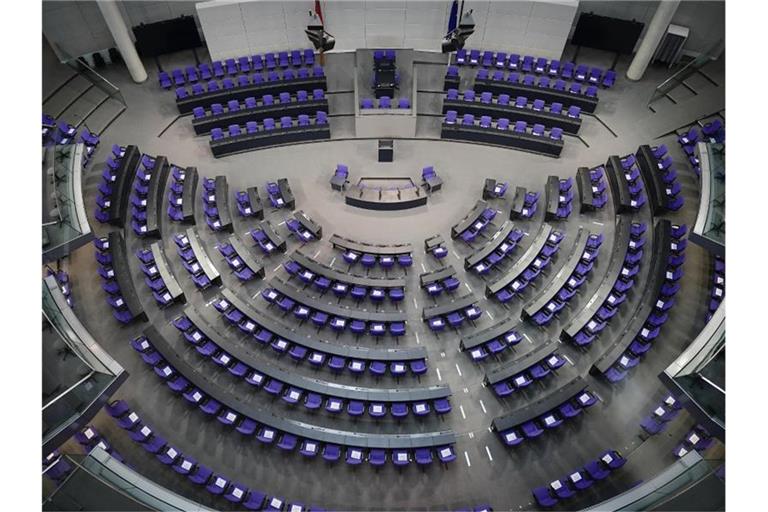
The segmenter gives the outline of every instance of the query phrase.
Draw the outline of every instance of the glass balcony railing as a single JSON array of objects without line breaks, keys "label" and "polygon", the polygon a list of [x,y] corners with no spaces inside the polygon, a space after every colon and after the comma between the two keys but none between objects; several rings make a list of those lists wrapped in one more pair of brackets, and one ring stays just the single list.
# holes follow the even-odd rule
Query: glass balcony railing
[{"label": "glass balcony railing", "polygon": [[706,142],[699,142],[696,147],[696,154],[699,159],[701,168],[701,189],[699,209],[696,220],[690,236],[692,242],[699,244],[716,254],[724,255],[725,235],[725,144]]}]

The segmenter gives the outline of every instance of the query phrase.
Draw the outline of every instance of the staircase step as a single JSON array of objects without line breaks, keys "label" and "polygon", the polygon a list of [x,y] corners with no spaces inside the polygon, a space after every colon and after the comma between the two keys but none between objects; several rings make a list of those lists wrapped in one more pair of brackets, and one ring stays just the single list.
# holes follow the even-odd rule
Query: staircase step
[{"label": "staircase step", "polygon": [[74,102],[95,86],[83,76],[78,75],[53,94],[48,100],[43,103],[43,112],[48,114],[58,119]]},{"label": "staircase step", "polygon": [[100,135],[122,114],[126,107],[121,103],[113,98],[109,98],[98,107],[87,119],[85,123],[90,130]]},{"label": "staircase step", "polygon": [[83,95],[79,97],[62,113],[60,117],[76,127],[80,127],[84,121],[100,107],[109,97],[107,93],[96,87],[92,87],[86,91]]}]

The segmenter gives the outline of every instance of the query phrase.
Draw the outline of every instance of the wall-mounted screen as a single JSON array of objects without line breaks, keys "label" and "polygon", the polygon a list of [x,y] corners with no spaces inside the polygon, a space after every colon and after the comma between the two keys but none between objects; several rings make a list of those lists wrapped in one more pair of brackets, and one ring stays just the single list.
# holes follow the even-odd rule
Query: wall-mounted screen
[{"label": "wall-mounted screen", "polygon": [[133,32],[136,39],[136,48],[141,56],[154,56],[199,47],[202,43],[194,18],[190,16],[181,16],[181,17],[148,24],[142,24],[133,27]]},{"label": "wall-mounted screen", "polygon": [[644,27],[643,23],[632,20],[626,20],[587,13],[582,13],[579,18],[571,41],[573,45],[582,46],[625,54],[631,54]]}]

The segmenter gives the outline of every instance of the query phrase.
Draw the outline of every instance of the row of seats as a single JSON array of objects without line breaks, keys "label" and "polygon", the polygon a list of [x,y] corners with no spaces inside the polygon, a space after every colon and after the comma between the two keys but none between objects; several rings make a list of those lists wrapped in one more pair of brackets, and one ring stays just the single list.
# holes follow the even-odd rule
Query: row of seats
[{"label": "row of seats", "polygon": [[53,117],[47,114],[42,114],[42,146],[65,145],[76,143],[82,143],[84,146],[84,152],[82,165],[84,169],[90,161],[100,141],[100,137],[96,133],[92,132],[85,126],[80,132],[79,138],[77,135],[77,128],[74,126],[64,121],[57,122]]},{"label": "row of seats", "polygon": [[520,217],[526,219],[530,219],[534,216],[537,211],[538,207],[538,201],[541,195],[541,193],[537,191],[532,192],[526,192],[524,199],[523,206],[520,213]]},{"label": "row of seats", "polygon": [[126,148],[115,144],[112,149],[112,153],[107,158],[106,163],[101,175],[102,180],[98,188],[99,192],[96,198],[97,207],[94,215],[97,220],[102,223],[108,222],[110,217],[110,209],[112,206],[112,196],[114,192],[114,186],[118,180],[117,171],[125,154]]},{"label": "row of seats", "polygon": [[601,165],[589,171],[590,176],[592,200],[592,206],[598,209],[602,209],[608,201],[608,192],[604,172],[604,167]]},{"label": "row of seats", "polygon": [[74,308],[74,302],[71,293],[71,281],[68,273],[63,270],[55,270],[48,266],[46,266],[46,276],[54,276],[59,288],[64,296],[66,301],[70,308]]},{"label": "row of seats", "polygon": [[701,135],[695,125],[682,134],[678,136],[678,142],[688,158],[698,177],[701,175],[700,163],[698,159],[695,155],[695,148],[697,143],[701,140],[722,143],[725,141],[725,130],[719,118],[713,121],[705,124],[701,129]]},{"label": "row of seats", "polygon": [[[177,473],[186,476],[193,483],[205,487],[208,492],[216,496],[221,496],[232,503],[239,504],[249,510],[283,511],[285,507],[285,501],[281,498],[267,496],[258,490],[251,490],[239,483],[231,481],[219,474],[216,474],[210,469],[166,442],[164,438],[143,422],[136,412],[132,411],[126,402],[122,400],[116,400],[105,406],[106,411],[110,414],[118,425],[126,431],[131,439]],[[304,506],[300,504],[288,504],[287,510],[298,512],[305,510]],[[322,510],[317,508],[309,508],[308,510],[317,511]]]},{"label": "row of seats", "polygon": [[99,264],[97,271],[102,278],[102,287],[107,293],[107,302],[113,309],[113,316],[122,323],[127,324],[133,321],[134,317],[128,308],[118,285],[114,268],[112,266],[112,256],[108,239],[104,237],[94,239],[93,243],[96,249],[95,254],[96,259]]},{"label": "row of seats", "polygon": [[264,255],[268,256],[278,250],[278,247],[273,243],[265,232],[261,227],[257,227],[252,230],[249,233],[253,240],[257,244]]},{"label": "row of seats", "polygon": [[655,435],[665,430],[669,422],[673,420],[679,413],[682,409],[682,405],[671,395],[667,395],[661,404],[657,405],[649,416],[644,417],[640,424],[644,431],[650,435]]},{"label": "row of seats", "polygon": [[524,237],[524,232],[518,228],[513,228],[506,237],[496,241],[497,245],[494,251],[481,261],[472,267],[473,271],[480,275],[484,275],[488,273],[499,264],[503,262],[508,256],[512,255],[516,248],[518,243]]},{"label": "row of seats", "polygon": [[544,431],[553,429],[561,425],[565,420],[573,418],[577,416],[597,402],[597,397],[589,391],[585,390],[539,417],[505,430],[499,433],[504,443],[508,446],[515,446],[520,444],[526,439],[532,439],[540,436]]},{"label": "row of seats", "polygon": [[297,277],[307,286],[313,285],[322,295],[330,289],[339,300],[349,295],[358,302],[368,297],[375,304],[381,304],[387,296],[394,304],[404,300],[404,287],[383,287],[356,285],[352,283],[330,278],[316,273],[304,267],[292,259],[289,258],[283,262],[283,267],[291,277]]},{"label": "row of seats", "polygon": [[[378,100],[378,108],[383,109],[388,109],[392,108],[392,101],[390,97],[386,96],[381,96]],[[374,100],[370,98],[365,98],[361,100],[361,109],[374,109]],[[407,109],[411,108],[410,100],[404,97],[399,99],[397,104],[397,108],[402,109]]]},{"label": "row of seats", "polygon": [[668,319],[668,312],[675,302],[674,296],[680,288],[679,280],[683,275],[684,251],[688,241],[682,238],[687,232],[686,225],[676,226],[672,227],[672,236],[670,246],[670,254],[666,266],[665,280],[652,310],[643,326],[636,335],[628,349],[602,374],[609,382],[614,383],[621,381],[625,378],[629,370],[639,364],[641,356],[651,348],[653,340],[659,335],[661,327]]},{"label": "row of seats", "polygon": [[174,298],[169,291],[158,270],[153,253],[150,249],[141,248],[136,251],[136,255],[141,262],[140,267],[145,276],[145,283],[150,289],[154,298],[159,306],[164,307],[168,306],[174,302]]},{"label": "row of seats", "polygon": [[210,287],[212,283],[210,279],[206,274],[202,266],[198,260],[191,246],[186,234],[179,233],[174,236],[174,241],[177,247],[177,252],[181,258],[183,266],[188,272],[197,288],[202,290]]},{"label": "row of seats", "polygon": [[266,189],[269,201],[273,208],[277,208],[278,209],[286,207],[286,202],[283,196],[278,183],[276,182],[267,182]]},{"label": "row of seats", "polygon": [[358,262],[366,269],[371,269],[377,264],[383,269],[388,270],[394,267],[395,261],[402,268],[406,269],[414,264],[410,254],[400,254],[396,256],[390,255],[378,255],[367,253],[362,253],[358,251],[349,249],[343,252],[342,256],[345,262],[352,266]]},{"label": "row of seats", "polygon": [[504,198],[506,192],[509,186],[508,182],[497,181],[494,185],[493,189],[489,191],[489,198],[494,199],[500,199]]},{"label": "row of seats", "polygon": [[184,219],[183,208],[183,199],[184,181],[186,177],[186,171],[178,166],[171,164],[171,174],[172,178],[168,198],[168,205],[167,212],[169,219],[176,221],[181,221]]},{"label": "row of seats", "polygon": [[[310,101],[310,98],[307,91],[303,90],[299,90],[294,97],[288,92],[279,92],[276,103],[274,95],[270,94],[263,95],[259,103],[255,97],[248,97],[244,99],[242,104],[237,100],[228,100],[225,111],[223,105],[219,103],[212,103],[208,111],[202,106],[194,107],[192,112],[195,119],[201,119],[209,116],[217,116],[225,113],[233,113],[245,110],[254,109],[258,107],[276,106],[282,106],[293,103],[297,103]],[[325,92],[321,89],[313,89],[312,94],[311,101],[320,101],[325,98]]]},{"label": "row of seats", "polygon": [[725,263],[723,257],[719,256],[715,256],[714,261],[714,269],[712,277],[712,286],[706,319],[708,322],[719,306],[725,296]]},{"label": "row of seats", "polygon": [[[476,126],[489,129],[493,127],[499,130],[509,130],[510,119],[502,118],[497,119],[494,127],[491,116],[481,116],[478,125],[475,124],[475,116],[471,114],[464,114],[460,126]],[[525,121],[520,120],[515,122],[513,130],[516,133],[528,133],[535,136],[545,137],[545,126],[538,123],[534,124],[530,132],[527,131],[528,127]],[[452,125],[459,124],[457,119],[458,115],[457,111],[449,110],[446,114],[444,121],[446,125]],[[554,140],[562,140],[563,129],[559,127],[552,127],[548,136]]]},{"label": "row of seats", "polygon": [[158,80],[162,88],[169,89],[174,85],[179,86],[189,83],[194,83],[200,80],[209,80],[214,77],[223,78],[226,74],[231,76],[252,71],[272,70],[278,67],[282,68],[306,66],[313,66],[315,62],[313,49],[302,50],[282,51],[276,55],[270,52],[263,55],[255,54],[251,57],[243,56],[236,59],[232,58],[222,61],[218,60],[211,63],[201,63],[197,66],[186,66],[183,70],[179,68],[172,69],[170,76],[166,71],[159,71]]},{"label": "row of seats", "polygon": [[216,200],[216,181],[214,178],[204,177],[202,183],[203,187],[202,188],[201,196],[203,200],[204,214],[207,224],[212,231],[220,231],[224,229],[220,216],[220,214]]},{"label": "row of seats", "polygon": [[[290,129],[295,126],[301,127],[318,126],[328,124],[327,113],[322,111],[317,111],[314,119],[314,123],[311,123],[310,116],[305,114],[298,115],[296,126],[292,117],[288,116],[281,117],[279,127],[277,127],[273,118],[265,118],[262,122],[261,128],[256,121],[247,121],[245,127],[244,133],[240,125],[234,124],[229,125],[227,134],[229,138],[239,136],[244,134],[254,134],[266,131],[275,131],[276,136],[281,134],[278,130]],[[211,131],[211,141],[224,140],[225,136],[222,128],[213,128]]]},{"label": "row of seats", "polygon": [[673,449],[673,453],[676,458],[680,458],[689,452],[694,450],[698,452],[703,452],[713,445],[715,440],[703,426],[699,424],[693,427],[684,437],[682,441]]},{"label": "row of seats", "polygon": [[436,333],[443,331],[447,324],[457,330],[466,320],[472,323],[482,315],[483,311],[476,303],[472,305],[455,310],[443,315],[433,316],[427,320],[430,330]]},{"label": "row of seats", "polygon": [[340,316],[332,316],[322,310],[314,310],[306,305],[301,304],[271,288],[265,288],[261,293],[261,297],[271,305],[277,305],[285,314],[292,312],[298,320],[303,321],[310,319],[319,330],[327,325],[338,334],[344,331],[348,324],[350,329],[354,334],[359,335],[367,333],[374,337],[382,336],[388,331],[392,336],[399,337],[405,334],[406,322],[387,322],[371,321],[367,322],[360,319],[351,319]]},{"label": "row of seats", "polygon": [[550,264],[552,256],[556,254],[559,249],[560,244],[565,235],[561,232],[553,230],[550,234],[546,242],[533,261],[525,269],[520,276],[513,280],[509,285],[495,293],[495,298],[503,304],[509,302],[512,298],[521,294],[540,275],[541,271]]},{"label": "row of seats", "polygon": [[286,220],[286,226],[290,233],[294,234],[299,241],[303,244],[305,244],[316,240],[316,235],[311,231],[304,226],[296,217],[291,217]]},{"label": "row of seats", "polygon": [[497,383],[493,385],[493,389],[496,395],[501,398],[506,397],[517,391],[521,391],[534,383],[543,379],[561,367],[566,364],[566,359],[560,355],[555,353],[542,360],[535,362],[518,374],[513,376],[506,380]]},{"label": "row of seats", "polygon": [[[248,191],[241,190],[235,193],[236,204],[238,212],[242,217],[254,217],[263,218],[263,210],[260,203],[260,197],[257,205],[251,204],[251,200]],[[256,197],[258,197],[258,192],[254,186]]]},{"label": "row of seats", "polygon": [[225,241],[217,246],[220,253],[225,259],[237,278],[241,281],[246,282],[255,278],[260,269],[251,269],[248,265],[238,253],[233,245]]},{"label": "row of seats", "polygon": [[155,158],[148,155],[142,155],[134,183],[134,189],[131,198],[131,208],[132,218],[131,225],[134,232],[137,236],[142,237],[146,235],[147,231],[147,209],[149,186],[150,180],[154,171],[160,172],[160,169],[155,169]]},{"label": "row of seats", "polygon": [[667,146],[663,144],[657,147],[651,149],[656,161],[657,166],[656,170],[661,176],[664,183],[664,193],[667,199],[665,206],[670,210],[675,211],[679,210],[683,206],[684,202],[683,196],[680,193],[682,189],[680,183],[676,180],[677,174],[675,170],[672,166],[673,161],[671,156],[667,154]]},{"label": "row of seats", "polygon": [[98,447],[108,453],[113,458],[124,463],[125,459],[117,450],[115,450],[105,437],[99,433],[97,429],[91,425],[87,425],[73,436],[87,454],[96,447]]},{"label": "row of seats", "polygon": [[602,480],[609,476],[612,471],[621,467],[626,463],[626,459],[616,450],[608,450],[599,456],[596,460],[592,460],[563,478],[552,481],[545,487],[537,487],[531,491],[538,505],[545,508],[555,507],[559,500],[565,500],[590,487],[597,481]]},{"label": "row of seats", "polygon": [[[499,94],[495,99],[495,103],[492,92],[481,92],[478,101],[482,104],[494,104],[502,106],[508,106],[512,105],[518,108],[527,108],[530,103],[532,110],[538,112],[547,112],[558,115],[566,115],[571,118],[578,119],[580,116],[581,108],[575,105],[569,106],[565,114],[563,111],[563,104],[558,102],[554,102],[549,105],[548,110],[545,110],[546,104],[545,100],[541,99],[534,99],[531,104],[526,96],[517,96],[513,105],[510,103],[511,99],[508,94]],[[460,97],[457,89],[452,88],[447,90],[446,97],[447,100],[461,100],[467,102],[477,102],[475,90],[466,89]]]},{"label": "row of seats", "polygon": [[565,180],[560,180],[558,202],[558,206],[556,212],[556,216],[558,220],[564,220],[568,218],[572,212],[572,201],[574,196],[572,188],[573,178],[571,176]]},{"label": "row of seats", "polygon": [[513,53],[508,56],[505,52],[483,51],[481,56],[480,50],[471,49],[468,54],[466,50],[462,49],[457,51],[455,62],[459,65],[480,65],[484,67],[494,67],[501,69],[520,70],[527,73],[546,74],[553,77],[561,77],[567,79],[574,79],[580,82],[586,81],[593,84],[600,84],[606,88],[613,87],[616,77],[616,72],[611,69],[604,72],[601,68],[595,67],[590,68],[586,65],[582,64],[577,65],[573,62],[567,61],[561,65],[560,60],[556,59],[549,61],[542,57],[522,56]]},{"label": "row of seats", "polygon": [[206,83],[205,87],[200,83],[193,84],[190,89],[183,87],[178,87],[175,91],[177,100],[182,100],[207,93],[228,90],[235,90],[249,87],[253,85],[299,79],[319,78],[324,76],[324,72],[322,67],[316,66],[311,71],[306,68],[301,68],[296,72],[289,69],[284,71],[281,76],[277,71],[271,71],[267,73],[266,77],[261,73],[254,73],[250,75],[239,75],[236,82],[229,78],[225,78],[220,82],[216,80],[211,80]]},{"label": "row of seats", "polygon": [[480,214],[475,222],[459,234],[459,238],[466,243],[470,245],[478,236],[482,236],[482,234],[496,216],[498,212],[495,208],[487,207]]},{"label": "row of seats", "polygon": [[495,71],[490,76],[487,69],[479,69],[476,75],[476,80],[492,80],[498,82],[504,82],[516,84],[521,84],[524,86],[532,87],[536,86],[542,89],[551,89],[555,91],[568,92],[572,94],[583,95],[593,98],[597,98],[597,86],[593,85],[582,86],[580,82],[573,82],[569,85],[565,80],[559,79],[552,81],[546,76],[542,76],[537,79],[532,75],[523,75],[521,82],[519,73],[515,72],[506,73],[500,70]]},{"label": "row of seats", "polygon": [[316,368],[320,368],[326,365],[331,371],[340,372],[346,369],[355,375],[362,375],[367,369],[374,377],[380,377],[388,374],[396,378],[406,375],[409,370],[412,375],[417,377],[426,373],[427,367],[425,359],[414,359],[407,362],[401,361],[394,361],[388,362],[376,360],[364,361],[364,360],[333,355],[319,350],[311,349],[294,340],[289,341],[271,331],[259,323],[258,319],[251,318],[231,304],[225,298],[220,298],[212,304],[227,320],[241,331],[254,337],[261,346],[269,346],[277,353],[281,355],[287,353],[294,362],[299,363],[305,361]]},{"label": "row of seats", "polygon": [[62,484],[69,476],[74,468],[61,454],[58,450],[55,450],[43,458],[42,467],[43,475],[53,481],[57,486]]},{"label": "row of seats", "polygon": [[609,320],[617,314],[621,305],[626,301],[626,294],[634,285],[634,277],[639,272],[645,241],[644,234],[647,226],[643,223],[633,222],[630,228],[630,239],[628,243],[627,250],[621,269],[612,287],[611,291],[592,318],[588,321],[584,327],[578,331],[571,341],[576,345],[582,347],[590,345],[594,340],[605,328]]},{"label": "row of seats", "polygon": [[647,201],[644,189],[644,184],[639,170],[634,155],[629,155],[621,159],[623,175],[627,182],[630,195],[630,206],[635,210],[639,210]]},{"label": "row of seats", "polygon": [[552,299],[538,311],[532,315],[531,319],[537,326],[545,326],[566,306],[573,296],[575,296],[582,284],[583,285],[592,269],[599,253],[599,249],[603,240],[602,233],[598,235],[594,234],[590,234],[587,240],[586,248],[581,256],[577,265],[566,282]]},{"label": "row of seats", "polygon": [[423,287],[431,297],[437,297],[444,291],[451,293],[455,291],[460,285],[460,280],[452,275],[438,281],[434,281],[427,284]]},{"label": "row of seats", "polygon": [[471,359],[475,362],[479,362],[485,360],[491,355],[495,356],[520,343],[523,337],[517,330],[513,328],[475,348],[471,349],[469,352]]}]

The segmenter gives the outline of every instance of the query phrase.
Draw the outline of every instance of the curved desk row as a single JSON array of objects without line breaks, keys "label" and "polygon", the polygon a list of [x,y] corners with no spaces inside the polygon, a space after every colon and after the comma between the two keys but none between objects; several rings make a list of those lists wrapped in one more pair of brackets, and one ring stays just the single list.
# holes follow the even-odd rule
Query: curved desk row
[{"label": "curved desk row", "polygon": [[420,287],[425,288],[434,283],[443,281],[448,278],[456,275],[456,271],[452,265],[449,265],[436,270],[420,274],[419,279],[420,283]]},{"label": "curved desk row", "polygon": [[449,123],[443,121],[441,135],[441,139],[482,143],[497,146],[516,149],[553,157],[559,157],[564,147],[563,139],[555,139],[547,135],[536,135],[526,132],[520,132],[510,129],[502,129],[492,126],[484,127],[477,125],[469,125]]},{"label": "curved desk row", "polygon": [[537,257],[544,247],[553,231],[552,225],[544,222],[535,236],[531,244],[522,256],[516,261],[512,267],[496,280],[486,285],[486,296],[491,297],[508,286],[514,281],[520,277],[525,270]]},{"label": "curved desk row", "polygon": [[500,338],[504,338],[505,343],[510,343],[509,336],[512,339],[510,344],[516,344],[520,337],[516,329],[520,321],[510,316],[484,329],[472,333],[461,338],[459,344],[461,351],[467,351],[486,344]]},{"label": "curved desk row", "polygon": [[292,260],[311,272],[317,275],[323,276],[333,282],[342,282],[354,286],[359,286],[367,288],[379,288],[388,289],[395,288],[404,289],[406,284],[404,278],[382,278],[361,276],[344,272],[322,263],[318,262],[297,249],[289,256],[289,260]]},{"label": "curved desk row", "polygon": [[192,324],[194,329],[198,331],[219,348],[236,360],[247,365],[251,369],[270,379],[275,379],[287,385],[323,395],[337,397],[346,400],[357,400],[367,402],[412,402],[426,400],[433,400],[450,397],[450,387],[442,385],[417,388],[368,388],[356,386],[350,386],[303,376],[260,361],[258,357],[250,351],[219,333],[192,305],[184,309],[184,315]]},{"label": "curved desk row", "polygon": [[195,167],[187,167],[184,172],[184,176],[182,192],[182,211],[183,221],[194,223],[195,221],[195,195],[199,178],[197,168]]},{"label": "curved desk row", "polygon": [[412,252],[412,247],[410,243],[404,244],[374,244],[363,242],[359,242],[333,234],[329,241],[334,248],[342,249],[346,251],[352,251],[357,253],[368,254],[379,256],[387,256],[410,255]]},{"label": "curved desk row", "polygon": [[560,337],[564,340],[572,339],[587,325],[607,299],[621,273],[629,247],[631,222],[625,216],[617,216],[612,252],[608,267],[601,284],[579,313],[574,316],[563,328]]},{"label": "curved desk row", "polygon": [[400,210],[408,209],[426,205],[428,196],[422,192],[419,187],[413,185],[408,187],[393,189],[363,187],[357,186],[349,188],[345,195],[345,203],[360,208],[385,211]]},{"label": "curved desk row", "polygon": [[555,353],[559,345],[556,339],[551,339],[544,343],[539,345],[519,358],[507,362],[498,366],[491,371],[486,373],[484,380],[486,384],[492,386],[496,384],[512,378],[520,374],[535,364],[546,360]]},{"label": "curved desk row", "polygon": [[121,232],[117,231],[113,231],[108,234],[109,253],[112,259],[111,265],[114,272],[114,277],[117,282],[120,293],[127,309],[134,319],[138,319],[144,321],[148,319],[139,299],[132,277],[128,261],[126,242]]},{"label": "curved desk row", "polygon": [[196,228],[192,227],[186,230],[186,239],[193,254],[202,271],[211,283],[220,282],[220,275],[209,256],[202,243],[197,232]]},{"label": "curved desk row", "polygon": [[443,99],[443,114],[450,110],[456,111],[460,117],[466,114],[472,114],[476,116],[488,116],[493,119],[508,118],[514,125],[514,121],[521,120],[529,124],[542,124],[546,127],[561,127],[565,133],[576,135],[579,131],[582,121],[577,117],[571,117],[564,113],[556,114],[541,110],[537,111],[530,107],[518,107],[513,104],[484,103],[477,99],[473,101]]},{"label": "curved desk row", "polygon": [[653,215],[658,215],[668,211],[667,202],[666,187],[659,170],[657,160],[653,153],[652,149],[647,145],[640,145],[635,155],[637,163],[640,169],[642,178],[647,194],[649,204]]},{"label": "curved desk row", "polygon": [[328,90],[325,76],[301,78],[254,83],[247,86],[239,86],[227,89],[222,88],[218,90],[189,95],[183,98],[177,98],[176,103],[180,114],[190,114],[195,107],[207,108],[214,103],[226,104],[230,100],[242,101],[249,97],[262,97],[266,94],[279,95],[280,92],[288,92],[293,94],[300,90],[310,91],[317,89]]},{"label": "curved desk row", "polygon": [[451,313],[465,309],[470,307],[477,303],[478,299],[471,293],[468,294],[446,303],[424,308],[422,312],[422,319],[425,321],[437,317],[445,316]]},{"label": "curved desk row", "polygon": [[293,214],[293,218],[306,230],[312,234],[316,239],[322,239],[322,226],[321,226],[307,215],[303,210],[298,210]]},{"label": "curved desk row", "polygon": [[312,116],[318,111],[328,112],[328,101],[324,97],[322,100],[294,101],[287,103],[277,103],[269,105],[260,105],[249,108],[242,108],[217,114],[208,113],[204,116],[193,118],[192,125],[195,133],[199,135],[208,134],[214,128],[225,128],[232,124],[243,125],[249,121],[262,121],[267,118],[278,119],[283,116],[297,117],[302,114]]},{"label": "curved desk row", "polygon": [[[224,312],[233,307],[256,325],[252,327],[243,324],[240,329],[249,332],[255,332],[258,325],[290,343],[302,346],[314,351],[344,358],[372,361],[383,361],[392,362],[425,360],[427,353],[424,347],[382,349],[338,344],[303,335],[279,322],[273,316],[252,307],[234,292],[225,288],[222,292],[221,298],[216,301],[216,307]],[[227,304],[222,304],[222,300]]]},{"label": "curved desk row", "polygon": [[624,174],[623,165],[620,157],[614,155],[609,157],[605,166],[605,174],[608,180],[614,205],[615,212],[619,214],[624,213],[628,213],[632,211],[632,199],[627,180]]},{"label": "curved desk row", "polygon": [[145,235],[150,236],[160,236],[159,229],[160,225],[160,221],[164,213],[164,191],[168,178],[170,166],[166,156],[156,156],[154,169],[152,169],[148,187],[146,213],[146,230]]},{"label": "curved desk row", "polygon": [[111,197],[111,204],[108,210],[108,222],[114,226],[123,227],[127,216],[128,206],[130,202],[130,197],[138,165],[141,159],[141,153],[136,145],[130,145],[125,148],[124,154],[120,159],[119,164],[115,172],[116,176]]},{"label": "curved desk row", "polygon": [[669,258],[671,252],[672,232],[671,221],[664,219],[657,219],[653,228],[652,265],[645,288],[638,307],[632,317],[625,322],[626,327],[611,345],[606,348],[601,356],[595,361],[590,371],[604,374],[624,353],[641,330],[655,307],[662,288],[665,283]]},{"label": "curved desk row", "polygon": [[549,221],[558,219],[558,210],[560,203],[560,178],[557,176],[552,175],[548,176],[545,188],[545,201],[546,205],[545,216],[545,220]]},{"label": "curved desk row", "polygon": [[465,258],[464,265],[465,269],[471,268],[484,260],[499,248],[503,243],[507,241],[513,230],[519,232],[520,237],[523,235],[522,231],[514,227],[512,221],[506,220],[495,234],[481,247]]},{"label": "curved desk row", "polygon": [[240,414],[260,424],[301,438],[326,443],[366,448],[401,449],[432,448],[455,444],[456,438],[454,431],[433,432],[414,434],[368,434],[334,429],[312,425],[304,422],[286,419],[242,399],[225,390],[195,370],[181,355],[176,352],[155,327],[145,329],[144,334],[152,344],[154,348],[177,373],[189,382],[192,387],[204,395],[200,400],[207,398],[215,400],[230,410]]},{"label": "curved desk row", "polygon": [[226,136],[222,138],[210,141],[210,147],[214,157],[220,157],[253,150],[282,145],[287,145],[304,142],[330,139],[330,127],[327,123],[302,126],[293,126],[286,128],[276,128],[269,130],[261,130],[254,133],[243,133],[233,136]]},{"label": "curved desk row", "polygon": [[566,105],[575,105],[580,107],[583,112],[590,113],[594,113],[598,103],[598,98],[566,91],[561,91],[550,88],[531,85],[525,85],[521,82],[492,80],[492,78],[475,78],[475,88],[490,92],[496,95],[503,94],[507,94],[512,97],[523,96],[530,98],[539,98],[544,100],[548,104],[556,102]]},{"label": "curved desk row", "polygon": [[483,200],[478,200],[471,210],[458,222],[451,227],[451,237],[455,238],[459,237],[461,233],[465,231],[475,224],[483,213],[488,207],[488,203]]},{"label": "curved desk row", "polygon": [[256,228],[250,231],[250,234],[253,239],[259,246],[264,254],[268,255],[277,250],[283,253],[286,249],[287,245],[284,239],[277,233],[269,220],[260,221]]},{"label": "curved desk row", "polygon": [[175,301],[179,298],[181,302],[186,302],[186,298],[182,289],[171,270],[163,248],[159,242],[154,242],[150,247],[155,266],[172,300]]}]

